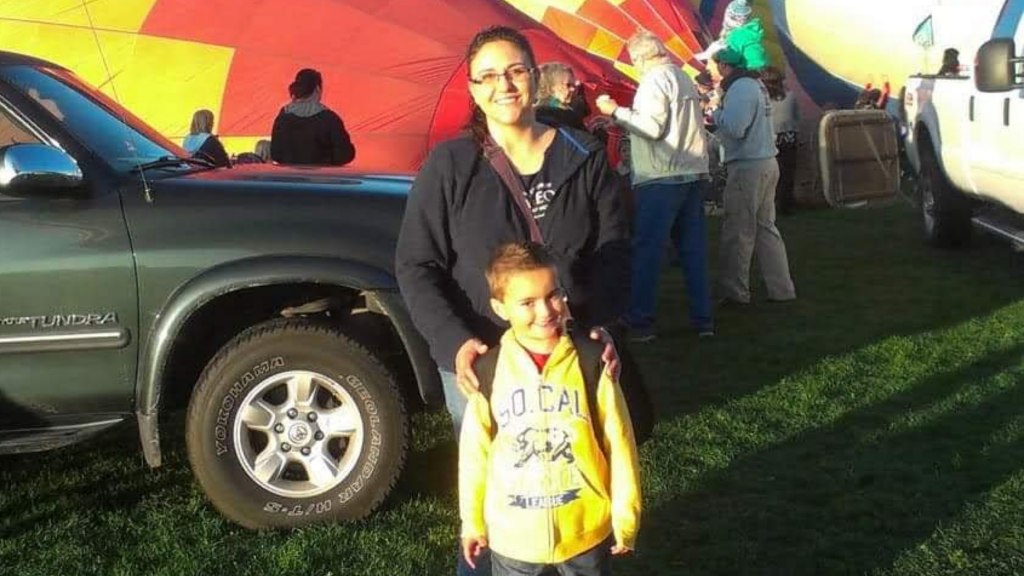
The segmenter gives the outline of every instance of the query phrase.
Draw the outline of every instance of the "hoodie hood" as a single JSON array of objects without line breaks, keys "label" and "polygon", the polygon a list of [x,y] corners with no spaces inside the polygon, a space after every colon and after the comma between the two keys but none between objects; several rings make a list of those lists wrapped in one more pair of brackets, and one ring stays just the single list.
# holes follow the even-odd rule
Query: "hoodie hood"
[{"label": "hoodie hood", "polygon": [[318,97],[312,96],[311,97],[302,99],[297,99],[288,104],[284,108],[284,112],[303,118],[313,116],[327,109],[320,101]]}]

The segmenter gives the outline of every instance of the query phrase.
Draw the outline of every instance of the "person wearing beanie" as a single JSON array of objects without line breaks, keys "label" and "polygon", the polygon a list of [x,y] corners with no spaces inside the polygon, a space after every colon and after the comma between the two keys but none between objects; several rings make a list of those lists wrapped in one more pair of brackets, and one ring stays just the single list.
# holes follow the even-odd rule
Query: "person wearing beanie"
[{"label": "person wearing beanie", "polygon": [[289,87],[289,91],[292,101],[281,109],[273,124],[271,142],[271,157],[273,161],[282,164],[313,165],[345,165],[355,158],[355,149],[339,115],[321,103],[322,87],[322,76],[317,70],[307,68],[299,71]]},{"label": "person wearing beanie", "polygon": [[721,88],[724,93],[720,107],[712,113],[716,131],[724,151],[723,161],[727,167],[727,179],[724,194],[725,211],[722,223],[719,276],[721,303],[748,304],[751,300],[749,277],[752,258],[757,257],[770,301],[787,301],[796,299],[796,292],[790,275],[786,248],[781,235],[775,224],[775,191],[779,176],[774,132],[771,119],[771,105],[767,89],[754,73],[744,68],[744,56],[728,47],[715,54],[711,72],[721,78]]},{"label": "person wearing beanie", "polygon": [[749,0],[732,0],[727,7],[723,19],[721,32],[718,39],[705,50],[694,57],[702,61],[708,60],[721,50],[725,48],[730,48],[742,55],[745,61],[744,67],[749,70],[759,70],[770,64],[764,44],[764,28],[759,18],[754,17]]},{"label": "person wearing beanie", "polygon": [[734,29],[739,28],[745,25],[751,20],[752,14],[752,9],[748,0],[732,0],[727,6],[724,14],[721,34],[720,37],[725,37]]}]

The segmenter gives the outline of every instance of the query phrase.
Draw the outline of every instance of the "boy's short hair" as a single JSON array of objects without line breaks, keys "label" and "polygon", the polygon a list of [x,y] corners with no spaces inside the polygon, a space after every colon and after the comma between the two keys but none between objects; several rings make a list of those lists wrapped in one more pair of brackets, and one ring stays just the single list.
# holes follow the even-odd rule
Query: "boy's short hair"
[{"label": "boy's short hair", "polygon": [[554,269],[556,265],[555,259],[548,249],[539,243],[531,242],[515,242],[501,245],[494,251],[486,271],[486,275],[491,297],[499,300],[503,298],[509,276],[513,274],[547,268]]}]

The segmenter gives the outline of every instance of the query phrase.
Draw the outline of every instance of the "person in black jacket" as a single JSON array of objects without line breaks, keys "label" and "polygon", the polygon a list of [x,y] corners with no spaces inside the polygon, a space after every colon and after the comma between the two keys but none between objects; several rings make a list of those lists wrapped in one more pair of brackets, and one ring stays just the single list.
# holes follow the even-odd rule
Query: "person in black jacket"
[{"label": "person in black jacket", "polygon": [[[529,223],[499,175],[483,153],[484,145],[500,147],[523,185],[528,206],[546,245],[556,258],[561,282],[576,324],[589,329],[591,337],[605,342],[604,358],[614,373],[620,360],[605,327],[615,324],[624,312],[630,277],[628,226],[620,192],[601,144],[589,134],[571,129],[556,129],[537,122],[533,105],[537,88],[536,60],[527,39],[515,29],[497,26],[479,32],[469,46],[467,59],[473,111],[469,134],[440,144],[433,149],[416,177],[408,199],[396,249],[396,276],[404,299],[441,372],[446,404],[458,433],[469,394],[480,388],[472,366],[476,358],[498,342],[504,324],[493,312],[484,271],[494,250],[502,243],[530,241]],[[473,574],[459,554],[459,574]]]},{"label": "person in black jacket", "polygon": [[292,101],[282,108],[274,122],[271,140],[271,157],[273,161],[282,164],[321,165],[345,165],[355,158],[355,149],[339,115],[321,103],[322,77],[318,71],[306,68],[299,71],[289,89]]},{"label": "person in black jacket", "polygon": [[212,111],[205,109],[195,111],[191,122],[189,135],[185,139],[182,147],[194,157],[207,161],[219,167],[230,167],[230,159],[218,137],[212,134],[215,119]]}]

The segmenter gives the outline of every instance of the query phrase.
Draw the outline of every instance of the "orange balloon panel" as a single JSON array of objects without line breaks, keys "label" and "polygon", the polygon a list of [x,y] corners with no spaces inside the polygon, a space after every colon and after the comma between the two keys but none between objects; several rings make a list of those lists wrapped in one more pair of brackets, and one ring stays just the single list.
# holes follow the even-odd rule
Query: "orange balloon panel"
[{"label": "orange balloon panel", "polygon": [[618,68],[635,77],[626,50],[626,40],[639,29],[646,29],[657,35],[680,61],[699,67],[692,56],[701,50],[708,37],[694,6],[670,0],[502,0],[555,32],[558,36],[591,53],[614,62]]}]

